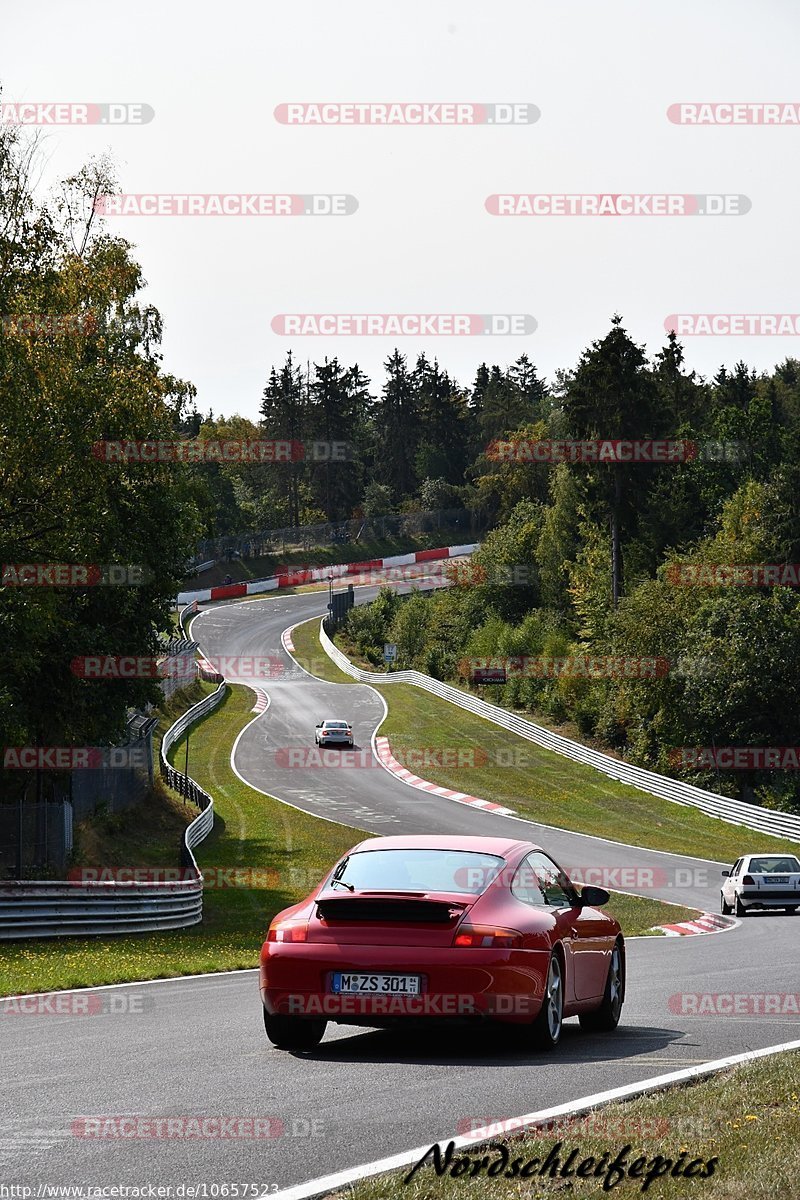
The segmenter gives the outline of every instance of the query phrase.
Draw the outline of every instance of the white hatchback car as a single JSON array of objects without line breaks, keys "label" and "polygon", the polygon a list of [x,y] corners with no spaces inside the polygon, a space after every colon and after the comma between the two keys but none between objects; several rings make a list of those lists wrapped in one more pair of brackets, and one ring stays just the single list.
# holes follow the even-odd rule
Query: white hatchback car
[{"label": "white hatchback car", "polygon": [[735,863],[731,870],[722,872],[724,879],[721,890],[721,913],[728,914],[734,911],[736,916],[743,917],[752,909],[781,908],[792,914],[800,907],[800,862],[793,854],[773,854],[745,855]]}]

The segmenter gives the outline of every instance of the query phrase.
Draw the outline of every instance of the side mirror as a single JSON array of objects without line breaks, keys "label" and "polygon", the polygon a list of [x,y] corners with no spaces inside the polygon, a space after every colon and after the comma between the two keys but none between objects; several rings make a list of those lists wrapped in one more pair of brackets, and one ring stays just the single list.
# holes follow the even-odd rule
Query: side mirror
[{"label": "side mirror", "polygon": [[610,894],[607,890],[593,886],[586,886],[579,892],[579,903],[581,907],[585,906],[598,907],[605,905],[610,901]]},{"label": "side mirror", "polygon": [[323,723],[324,722],[317,722],[315,728],[321,728]]},{"label": "side mirror", "polygon": [[721,876],[724,877],[729,877],[730,875],[730,871],[726,870],[725,870],[721,872]]}]

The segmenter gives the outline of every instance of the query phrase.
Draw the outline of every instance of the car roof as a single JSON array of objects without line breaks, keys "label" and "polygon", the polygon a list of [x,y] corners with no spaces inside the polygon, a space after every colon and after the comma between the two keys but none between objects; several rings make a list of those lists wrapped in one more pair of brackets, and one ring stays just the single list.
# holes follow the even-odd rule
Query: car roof
[{"label": "car roof", "polygon": [[748,859],[757,858],[789,858],[800,859],[800,857],[795,851],[780,851],[771,850],[758,853],[749,853],[741,857]]},{"label": "car roof", "polygon": [[350,723],[343,718],[328,718],[323,720],[322,724],[329,724],[333,723],[340,724],[348,724]]},{"label": "car roof", "polygon": [[451,850],[470,852],[480,852],[505,857],[520,849],[542,849],[533,843],[510,838],[481,836],[455,835],[397,835],[367,839],[353,847],[353,852],[369,849],[374,850],[418,849]]}]

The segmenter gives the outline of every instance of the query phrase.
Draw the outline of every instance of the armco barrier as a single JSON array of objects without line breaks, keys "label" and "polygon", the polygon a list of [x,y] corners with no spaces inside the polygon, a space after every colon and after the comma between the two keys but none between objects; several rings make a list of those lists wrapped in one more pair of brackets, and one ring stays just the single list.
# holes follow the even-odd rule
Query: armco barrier
[{"label": "armco barrier", "polygon": [[479,542],[459,546],[419,551],[374,560],[309,568],[278,567],[275,576],[266,579],[222,585],[196,591],[179,593],[176,601],[178,605],[237,598],[280,588],[293,587],[326,580],[331,576],[337,578],[348,575],[468,555],[478,549]]},{"label": "armco barrier", "polygon": [[592,767],[615,780],[674,803],[696,808],[723,821],[774,836],[800,839],[800,816],[762,809],[626,763],[577,743],[517,716],[498,706],[414,670],[385,673],[371,672],[356,668],[328,636],[320,625],[320,641],[327,654],[342,671],[361,682],[385,684],[399,682],[419,687],[553,752]]},{"label": "armco barrier", "polygon": [[131,933],[185,928],[202,920],[203,879],[192,852],[194,847],[211,831],[214,821],[213,799],[194,781],[168,764],[166,756],[171,746],[193,722],[214,709],[225,696],[226,687],[223,681],[215,691],[183,714],[165,734],[161,746],[161,772],[167,783],[202,809],[186,829],[181,849],[181,865],[189,878],[169,882],[111,881],[74,882],[52,881],[14,881],[0,883],[0,936],[1,940]]}]

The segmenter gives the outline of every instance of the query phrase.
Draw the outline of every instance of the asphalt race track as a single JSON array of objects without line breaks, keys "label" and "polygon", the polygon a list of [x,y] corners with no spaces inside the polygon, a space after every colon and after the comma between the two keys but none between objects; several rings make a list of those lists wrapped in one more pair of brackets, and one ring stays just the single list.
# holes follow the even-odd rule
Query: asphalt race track
[{"label": "asphalt race track", "polygon": [[[800,1037],[800,1018],[789,1016],[685,1016],[671,998],[681,993],[782,993],[796,991],[800,964],[800,916],[754,914],[731,931],[710,936],[636,939],[628,944],[628,993],[621,1027],[612,1035],[585,1035],[571,1019],[554,1054],[539,1057],[517,1050],[512,1039],[473,1030],[434,1035],[401,1034],[330,1025],[320,1048],[296,1056],[272,1049],[264,1036],[255,971],[100,990],[123,1008],[127,992],[144,1000],[144,1011],[83,1016],[1,1016],[4,1114],[0,1121],[0,1180],[28,1184],[254,1183],[266,1188],[297,1183],[446,1137],[472,1118],[502,1119],[717,1058]],[[568,833],[475,809],[408,787],[377,766],[360,769],[290,768],[274,758],[276,749],[313,746],[313,726],[323,716],[344,716],[353,722],[357,746],[369,754],[370,738],[384,711],[379,696],[366,686],[326,684],[297,671],[281,648],[281,632],[289,625],[325,611],[325,592],[218,605],[196,617],[192,630],[206,655],[280,655],[288,673],[265,684],[271,706],[239,738],[234,766],[252,785],[311,813],[375,833],[448,832],[512,835],[540,842],[566,865],[653,868],[655,885],[626,888],[717,912],[720,864],[659,853]],[[71,1122],[84,1115],[193,1116],[280,1117],[282,1136],[255,1139],[146,1140],[75,1137]]]}]

